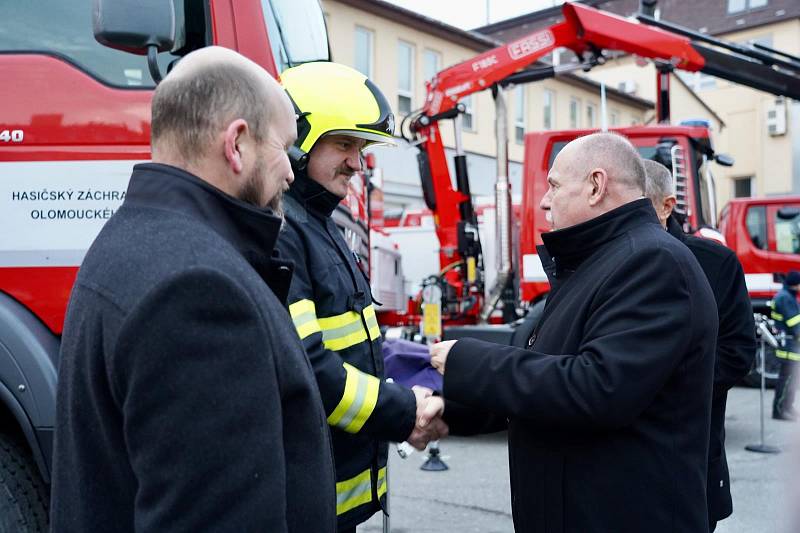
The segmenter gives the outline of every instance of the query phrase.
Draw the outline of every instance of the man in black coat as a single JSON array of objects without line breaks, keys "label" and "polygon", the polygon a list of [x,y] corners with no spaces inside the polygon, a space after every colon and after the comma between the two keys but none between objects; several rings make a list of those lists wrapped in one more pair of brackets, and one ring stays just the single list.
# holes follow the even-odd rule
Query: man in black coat
[{"label": "man in black coat", "polygon": [[86,255],[71,296],[61,346],[51,511],[53,532],[145,531],[195,532],[204,531],[334,532],[336,524],[333,469],[328,428],[312,369],[284,305],[292,270],[272,255],[282,219],[273,212],[293,177],[286,152],[296,137],[294,112],[284,92],[262,68],[228,49],[209,48],[187,55],[156,89],[152,105],[152,162],[135,166],[123,205],[107,223]]},{"label": "man in black coat", "polygon": [[714,531],[717,522],[731,515],[733,509],[730,488],[730,479],[725,450],[725,414],[728,391],[745,377],[753,365],[756,347],[753,313],[742,267],[734,252],[718,242],[685,234],[672,211],[676,203],[672,173],[657,161],[644,160],[647,179],[646,195],[651,200],[661,223],[669,233],[685,244],[696,258],[707,278],[714,294],[719,324],[717,339],[712,401],[708,466],[707,495],[710,531]]},{"label": "man in black coat", "polygon": [[[548,176],[549,188],[541,203],[555,231],[543,234],[544,245],[538,249],[552,288],[542,318],[524,350],[471,339],[444,342],[432,347],[432,362],[444,375],[445,420],[454,434],[471,422],[452,420],[449,401],[494,413],[495,419],[508,419],[512,507],[516,531],[525,533],[646,532],[696,533],[708,529],[705,491],[711,391],[717,318],[707,310],[714,307],[713,295],[702,271],[688,249],[662,229],[648,199],[644,198],[645,172],[637,150],[624,137],[600,132],[570,142],[556,158]],[[485,419],[475,414],[471,423],[485,427]]]}]

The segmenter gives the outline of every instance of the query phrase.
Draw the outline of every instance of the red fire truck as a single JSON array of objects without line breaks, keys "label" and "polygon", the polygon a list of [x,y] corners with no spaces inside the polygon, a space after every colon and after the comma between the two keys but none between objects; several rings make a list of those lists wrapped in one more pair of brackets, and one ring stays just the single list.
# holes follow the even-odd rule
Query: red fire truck
[{"label": "red fire truck", "polygon": [[748,288],[755,308],[764,308],[766,301],[770,299],[781,286],[775,274],[782,274],[792,270],[800,270],[800,197],[794,196],[785,197],[753,198],[734,199],[724,207],[720,215],[719,230],[724,237],[726,244],[736,252],[745,272]]},{"label": "red fire truck", "polygon": [[[150,102],[154,85],[152,71],[166,72],[168,65],[194,49],[214,44],[240,51],[276,76],[284,67],[308,61],[330,59],[324,19],[318,0],[200,0],[189,2],[169,2],[146,0],[108,2],[43,0],[35,2],[5,2],[0,10],[0,69],[5,83],[0,84],[0,308],[0,506],[0,531],[43,531],[47,529],[47,507],[59,342],[68,296],[83,255],[99,230],[123,200],[131,169],[134,163],[149,159]],[[173,24],[176,42],[172,49],[148,58],[99,45],[93,34],[93,3],[114,9],[121,34],[127,25]]]}]

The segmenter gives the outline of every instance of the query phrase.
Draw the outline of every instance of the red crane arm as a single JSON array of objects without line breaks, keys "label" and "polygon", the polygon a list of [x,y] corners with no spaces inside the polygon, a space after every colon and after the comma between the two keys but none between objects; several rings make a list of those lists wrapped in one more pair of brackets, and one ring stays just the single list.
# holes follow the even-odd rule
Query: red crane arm
[{"label": "red crane arm", "polygon": [[[441,119],[454,117],[458,114],[454,108],[462,98],[489,88],[555,76],[556,68],[550,67],[520,72],[556,48],[569,48],[585,61],[584,67],[602,62],[603,51],[620,51],[656,60],[666,72],[674,68],[689,71],[699,71],[774,94],[800,99],[800,84],[796,81],[800,70],[800,59],[772,50],[768,53],[717,40],[661,21],[640,17],[641,23],[579,4],[565,3],[562,8],[564,21],[495,48],[440,72],[426,84],[427,96],[421,113],[412,119],[411,129],[420,146],[419,166],[426,204],[434,212],[440,246],[440,264],[450,285],[462,295],[481,293],[473,280],[467,280],[463,269],[459,272],[449,267],[455,263],[478,259],[481,252],[464,237],[464,225],[475,226],[474,220],[468,220],[464,213],[472,213],[467,185],[454,188],[438,123]],[[466,160],[462,152],[455,157],[459,185],[466,182]],[[700,43],[711,43],[712,48]]]},{"label": "red crane arm", "polygon": [[563,47],[572,49],[580,58],[586,52],[598,52],[602,50],[618,50],[649,58],[667,61],[677,68],[692,71],[701,70],[705,63],[703,56],[696,50],[689,38],[645,25],[583,5],[566,3],[562,7],[565,21],[535,32],[441,71],[429,85],[423,113],[431,116],[451,110],[461,98],[489,88],[514,73],[530,65],[556,48]]}]

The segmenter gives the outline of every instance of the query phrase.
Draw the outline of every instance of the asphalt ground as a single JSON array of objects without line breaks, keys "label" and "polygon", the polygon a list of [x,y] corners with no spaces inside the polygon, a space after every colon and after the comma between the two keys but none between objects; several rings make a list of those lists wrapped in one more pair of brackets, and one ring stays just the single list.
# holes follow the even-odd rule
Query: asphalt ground
[{"label": "asphalt ground", "polygon": [[[442,472],[426,472],[419,469],[428,455],[416,452],[406,459],[401,459],[392,446],[390,450],[389,481],[390,485],[391,533],[508,533],[513,532],[509,491],[506,433],[471,438],[450,437],[441,441],[440,448],[449,470]],[[800,424],[769,419],[773,391],[767,390],[765,397],[765,443],[782,448],[782,454],[772,455],[744,451],[745,445],[759,443],[759,389],[734,388],[729,395],[726,417],[727,447],[735,514],[718,524],[716,531],[720,533],[795,533],[800,530],[800,520],[794,520],[794,530],[790,524],[792,512],[800,519],[800,454]],[[377,515],[357,529],[359,533],[383,532],[383,519]]]}]

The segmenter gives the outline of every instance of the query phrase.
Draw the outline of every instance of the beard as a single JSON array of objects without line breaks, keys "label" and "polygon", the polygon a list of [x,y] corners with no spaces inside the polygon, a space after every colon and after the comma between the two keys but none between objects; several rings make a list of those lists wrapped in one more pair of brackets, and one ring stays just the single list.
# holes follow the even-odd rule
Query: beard
[{"label": "beard", "polygon": [[273,214],[279,217],[283,218],[282,199],[283,191],[278,191],[268,203],[267,207],[272,210]]},{"label": "beard", "polygon": [[272,210],[276,216],[283,217],[282,203],[281,205],[283,191],[280,188],[273,197],[269,199],[265,199],[264,182],[268,179],[264,160],[257,161],[239,193],[239,199],[245,202],[260,208],[268,208]]}]

